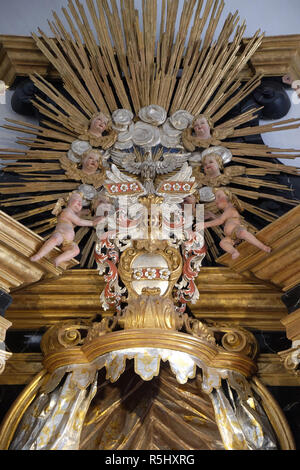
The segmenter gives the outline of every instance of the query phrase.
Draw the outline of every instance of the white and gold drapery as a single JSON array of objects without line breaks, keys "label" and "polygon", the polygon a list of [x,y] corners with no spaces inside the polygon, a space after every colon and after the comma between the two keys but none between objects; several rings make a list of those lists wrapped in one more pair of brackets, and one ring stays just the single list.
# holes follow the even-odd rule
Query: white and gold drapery
[{"label": "white and gold drapery", "polygon": [[[78,450],[80,446],[80,439],[86,416],[93,398],[97,391],[97,375],[101,368],[106,368],[106,380],[115,383],[126,369],[126,360],[133,359],[134,371],[144,381],[149,382],[160,374],[160,361],[168,361],[172,375],[176,377],[176,382],[183,385],[195,377],[197,384],[201,383],[201,391],[198,386],[198,392],[208,396],[213,406],[214,419],[222,439],[224,448],[228,450],[275,450],[277,446],[275,437],[264,411],[253,394],[247,381],[241,374],[226,369],[207,368],[195,358],[187,354],[169,350],[152,348],[133,348],[129,350],[121,350],[101,356],[91,364],[67,366],[56,370],[25,413],[16,432],[10,448],[16,450]],[[178,402],[180,407],[185,407],[186,396],[182,395]],[[112,405],[114,409],[120,405],[119,398]],[[133,421],[136,426],[138,418],[138,412]],[[96,413],[101,414],[101,409]]]},{"label": "white and gold drapery", "polygon": [[97,378],[95,377],[93,383],[86,388],[80,388],[76,382],[72,380],[72,374],[69,372],[63,385],[59,386],[54,390],[49,393],[41,392],[36,398],[26,412],[21,422],[16,435],[10,447],[10,450],[78,450],[81,430],[83,421],[92,399],[97,389]]},{"label": "white and gold drapery", "polygon": [[[216,419],[220,432],[224,446],[226,450],[277,450],[276,439],[264,411],[260,406],[257,400],[252,396],[245,400],[238,395],[234,399],[233,391],[227,381],[223,387],[214,389],[210,395],[213,405]],[[228,391],[227,397],[224,388]]]}]

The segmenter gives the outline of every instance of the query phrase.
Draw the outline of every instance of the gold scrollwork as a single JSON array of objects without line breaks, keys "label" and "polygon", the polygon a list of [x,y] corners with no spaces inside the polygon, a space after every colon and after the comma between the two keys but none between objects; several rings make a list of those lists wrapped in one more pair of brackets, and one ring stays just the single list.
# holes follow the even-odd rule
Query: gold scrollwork
[{"label": "gold scrollwork", "polygon": [[142,295],[136,299],[132,299],[124,311],[123,315],[119,320],[119,324],[125,329],[150,328],[157,328],[171,330],[177,330],[181,328],[183,323],[182,319],[176,311],[173,303],[171,299],[162,297],[159,294],[159,289],[155,288],[154,289],[144,288],[142,291]]},{"label": "gold scrollwork", "polygon": [[183,319],[185,328],[188,333],[205,340],[213,344],[217,343],[216,342],[213,332],[205,324],[198,320],[194,318],[192,318],[188,315],[184,313]]},{"label": "gold scrollwork", "polygon": [[221,344],[226,351],[236,353],[240,353],[253,359],[257,356],[258,350],[258,345],[254,335],[249,331],[244,328],[228,323],[212,323],[210,325],[216,336],[219,334],[221,340]]},{"label": "gold scrollwork", "polygon": [[89,330],[92,322],[81,320],[75,324],[71,321],[62,322],[49,328],[43,336],[41,343],[41,349],[44,355],[46,355],[54,351],[64,349],[71,348],[82,345],[84,341],[81,331],[85,331]]},{"label": "gold scrollwork", "polygon": [[117,325],[120,317],[119,313],[112,316],[102,318],[100,322],[96,322],[92,324],[88,331],[88,332],[87,336],[85,340],[85,344],[91,342],[97,338],[106,334],[112,332]]},{"label": "gold scrollwork", "polygon": [[296,347],[293,347],[289,349],[282,351],[278,352],[280,359],[283,363],[287,371],[298,376],[300,376],[300,346]]}]

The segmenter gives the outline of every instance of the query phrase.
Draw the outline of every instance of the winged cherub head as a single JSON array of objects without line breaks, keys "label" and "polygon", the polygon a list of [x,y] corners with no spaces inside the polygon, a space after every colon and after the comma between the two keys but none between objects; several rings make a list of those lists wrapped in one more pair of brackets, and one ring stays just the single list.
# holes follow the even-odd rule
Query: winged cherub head
[{"label": "winged cherub head", "polygon": [[107,128],[110,120],[108,116],[101,112],[98,112],[91,117],[89,128],[89,132],[93,135],[97,137],[100,137]]},{"label": "winged cherub head", "polygon": [[201,165],[206,176],[213,178],[217,177],[221,175],[221,170],[223,170],[224,169],[222,157],[217,153],[210,153],[206,155],[202,158],[202,160]]},{"label": "winged cherub head", "polygon": [[201,114],[197,116],[196,116],[193,121],[192,126],[194,130],[195,136],[205,140],[211,138],[211,134],[212,122],[206,115],[202,114]]},{"label": "winged cherub head", "polygon": [[88,175],[96,173],[99,168],[100,165],[101,167],[101,160],[102,154],[103,153],[98,150],[94,149],[89,149],[82,154],[82,172]]}]

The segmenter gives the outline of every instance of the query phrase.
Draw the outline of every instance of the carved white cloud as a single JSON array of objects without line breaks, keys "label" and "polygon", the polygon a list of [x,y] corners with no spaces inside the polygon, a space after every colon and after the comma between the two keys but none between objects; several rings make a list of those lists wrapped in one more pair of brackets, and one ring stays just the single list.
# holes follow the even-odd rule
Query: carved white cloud
[{"label": "carved white cloud", "polygon": [[141,108],[138,114],[140,119],[145,122],[153,125],[158,126],[164,123],[167,117],[167,113],[165,109],[160,106],[156,105],[150,105],[145,107]]},{"label": "carved white cloud", "polygon": [[149,124],[142,122],[137,122],[134,127],[132,139],[135,145],[144,146],[150,147],[158,145],[160,142],[160,133],[158,128]]},{"label": "carved white cloud", "polygon": [[186,111],[184,110],[178,110],[169,118],[171,125],[176,129],[181,131],[185,129],[189,126],[190,126],[194,118],[194,116]]}]

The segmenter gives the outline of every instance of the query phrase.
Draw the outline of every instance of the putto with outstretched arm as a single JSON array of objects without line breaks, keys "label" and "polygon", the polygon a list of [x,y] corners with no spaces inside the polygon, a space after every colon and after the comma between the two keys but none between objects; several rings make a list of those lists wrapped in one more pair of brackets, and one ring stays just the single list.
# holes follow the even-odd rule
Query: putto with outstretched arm
[{"label": "putto with outstretched arm", "polygon": [[224,231],[225,237],[221,240],[220,245],[221,248],[232,255],[232,259],[236,259],[240,255],[239,251],[235,247],[235,246],[239,240],[243,240],[247,241],[253,245],[266,252],[271,252],[271,248],[267,246],[257,239],[253,234],[248,231],[246,226],[243,223],[241,219],[240,213],[243,209],[238,199],[226,188],[222,188],[214,191],[216,197],[215,201],[218,208],[223,211],[221,215],[217,217],[212,213],[206,214],[209,218],[213,218],[213,220],[204,223],[204,229],[215,226],[224,225]]},{"label": "putto with outstretched arm", "polygon": [[37,253],[30,258],[34,262],[39,260],[50,252],[54,248],[60,246],[63,251],[54,261],[55,266],[58,266],[62,263],[70,260],[79,254],[80,250],[78,246],[74,241],[75,234],[74,229],[75,226],[87,226],[91,227],[96,225],[103,217],[97,217],[92,220],[81,219],[78,215],[82,209],[82,193],[74,191],[69,196],[66,209],[62,209],[62,205],[66,202],[62,199],[58,200],[55,207],[52,212],[53,214],[57,216],[57,224],[55,230],[49,239],[45,242]]}]

